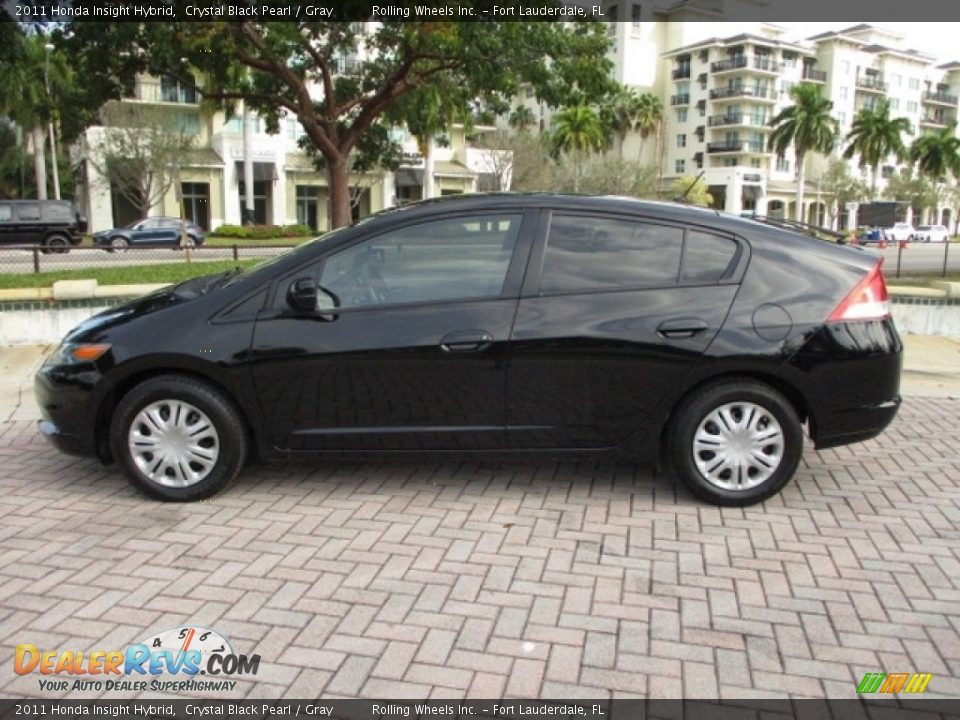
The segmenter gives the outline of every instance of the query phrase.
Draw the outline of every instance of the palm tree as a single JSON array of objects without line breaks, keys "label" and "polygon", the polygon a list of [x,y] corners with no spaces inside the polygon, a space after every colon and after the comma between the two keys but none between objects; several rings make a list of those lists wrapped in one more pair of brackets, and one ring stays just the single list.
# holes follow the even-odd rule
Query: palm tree
[{"label": "palm tree", "polygon": [[773,128],[769,140],[769,148],[782,157],[792,144],[794,150],[797,185],[795,219],[803,222],[803,202],[805,175],[805,159],[809,152],[829,153],[834,148],[838,132],[838,122],[831,116],[832,102],[822,97],[818,86],[807,83],[800,83],[791,87],[790,94],[794,104],[781,111],[769,122]]},{"label": "palm tree", "polygon": [[848,159],[858,155],[862,164],[869,166],[872,170],[871,194],[875,199],[877,192],[877,186],[880,163],[890,154],[895,154],[899,161],[906,157],[907,151],[902,139],[902,134],[912,132],[911,124],[905,117],[891,118],[889,100],[883,99],[873,107],[866,107],[860,110],[853,123],[850,132],[847,136],[848,145],[843,156]]},{"label": "palm tree", "polygon": [[535,120],[534,113],[528,106],[522,105],[517,105],[510,114],[508,120],[509,126],[520,132],[524,132],[528,128],[534,124]]},{"label": "palm tree", "polygon": [[622,156],[623,147],[627,134],[635,128],[637,118],[639,110],[639,96],[633,88],[623,87],[612,97],[610,102],[604,107],[604,120],[617,139],[617,149],[618,155]]},{"label": "palm tree", "polygon": [[664,108],[661,99],[652,93],[645,92],[638,95],[634,115],[633,130],[639,133],[641,141],[638,153],[638,160],[642,158],[645,141],[652,133],[658,139],[664,116]]},{"label": "palm tree", "polygon": [[602,150],[606,143],[606,136],[598,114],[592,107],[582,104],[577,104],[557,113],[554,118],[550,141],[555,155],[566,154],[572,156],[575,165],[574,192],[579,192],[583,161],[585,153]]},{"label": "palm tree", "polygon": [[960,139],[956,135],[956,123],[952,123],[949,127],[933,133],[926,133],[916,139],[911,146],[909,154],[912,162],[916,163],[919,173],[936,182],[945,182],[949,174],[960,178]]}]

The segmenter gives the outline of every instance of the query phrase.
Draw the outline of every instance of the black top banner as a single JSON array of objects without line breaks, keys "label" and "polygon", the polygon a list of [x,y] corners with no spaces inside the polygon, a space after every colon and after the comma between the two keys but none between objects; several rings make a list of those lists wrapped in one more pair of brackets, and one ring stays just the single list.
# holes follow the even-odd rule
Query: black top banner
[{"label": "black top banner", "polygon": [[[169,0],[8,0],[2,6],[14,20],[31,22],[96,21],[229,21],[292,22],[325,21],[349,22],[362,21],[404,22],[443,21],[469,22],[552,21],[590,20],[610,22],[616,20],[618,4],[621,18],[629,3],[606,0],[580,0],[576,2],[556,0],[425,0],[421,2],[397,1],[372,2],[352,0],[226,0],[222,2]],[[644,12],[663,13],[662,19],[669,20],[677,13],[683,14],[678,19],[717,22],[765,21],[774,22],[801,21],[872,22],[902,23],[906,13],[912,21],[957,22],[960,35],[960,3],[941,0],[911,0],[908,7],[900,0],[803,0],[656,0],[651,4],[644,2]]]},{"label": "black top banner", "polygon": [[299,718],[347,720],[391,720],[395,718],[461,720],[785,720],[792,718],[807,720],[851,719],[866,720],[960,720],[960,700],[818,700],[814,699],[788,700],[515,700],[511,699],[423,701],[395,700],[205,700],[71,700],[27,699],[18,701],[0,699],[0,720],[16,718],[70,718],[91,717],[169,720],[213,720],[247,718],[251,720],[279,720],[283,718]]}]

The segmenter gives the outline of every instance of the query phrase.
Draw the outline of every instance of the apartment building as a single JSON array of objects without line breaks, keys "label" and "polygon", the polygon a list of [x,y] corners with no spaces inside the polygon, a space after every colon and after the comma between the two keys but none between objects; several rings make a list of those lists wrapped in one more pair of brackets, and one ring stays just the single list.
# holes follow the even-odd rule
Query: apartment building
[{"label": "apartment building", "polygon": [[[180,129],[194,138],[192,149],[177,163],[175,181],[150,211],[150,215],[179,216],[178,193],[186,217],[209,231],[223,224],[242,224],[245,189],[243,128],[241,117],[203,111],[196,88],[168,78],[138,76],[132,96],[119,101],[125,105],[166,110]],[[283,118],[279,133],[269,134],[262,119],[251,113],[251,151],[254,173],[254,223],[279,225],[301,223],[321,232],[330,229],[327,174],[316,169],[310,157],[297,145],[304,132],[295,118]],[[426,163],[419,151],[417,140],[403,128],[392,129],[393,138],[403,147],[403,165],[394,172],[384,171],[354,176],[352,186],[355,218],[404,202],[422,198]],[[103,125],[91,127],[75,150],[81,168],[79,194],[93,232],[139,220],[139,212],[85,156],[97,152],[113,130]],[[483,187],[489,171],[482,151],[469,146],[464,126],[455,126],[434,141],[432,149],[433,188],[435,196],[471,192]],[[494,129],[474,126],[471,136]]]}]

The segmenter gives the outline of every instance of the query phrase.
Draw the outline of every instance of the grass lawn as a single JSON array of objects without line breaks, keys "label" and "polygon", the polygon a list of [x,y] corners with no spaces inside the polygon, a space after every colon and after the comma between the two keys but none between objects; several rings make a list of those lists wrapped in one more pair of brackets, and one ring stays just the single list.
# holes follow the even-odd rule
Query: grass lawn
[{"label": "grass lawn", "polygon": [[901,273],[900,279],[893,277],[892,274],[886,277],[887,285],[894,286],[931,287],[934,281],[960,282],[960,273],[952,272],[948,272],[946,278],[940,274],[924,273],[926,274],[911,274]]},{"label": "grass lawn", "polygon": [[36,274],[0,274],[0,289],[17,288],[49,287],[57,280],[96,279],[100,285],[159,283],[175,283],[198,276],[231,270],[237,267],[249,268],[261,262],[262,258],[241,260],[236,262],[231,260],[187,263],[183,262],[152,265],[91,268],[44,272]]}]

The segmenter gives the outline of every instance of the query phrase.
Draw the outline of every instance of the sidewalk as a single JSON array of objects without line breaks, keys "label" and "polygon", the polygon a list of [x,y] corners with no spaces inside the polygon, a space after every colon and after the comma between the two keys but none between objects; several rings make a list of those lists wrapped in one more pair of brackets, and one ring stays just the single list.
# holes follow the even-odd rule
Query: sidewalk
[{"label": "sidewalk", "polygon": [[[902,395],[910,397],[960,398],[960,340],[933,336],[903,335],[906,348],[901,386]],[[33,375],[41,365],[44,355],[55,348],[51,345],[0,347],[0,422],[36,419],[39,415],[33,398],[32,381]]]}]

